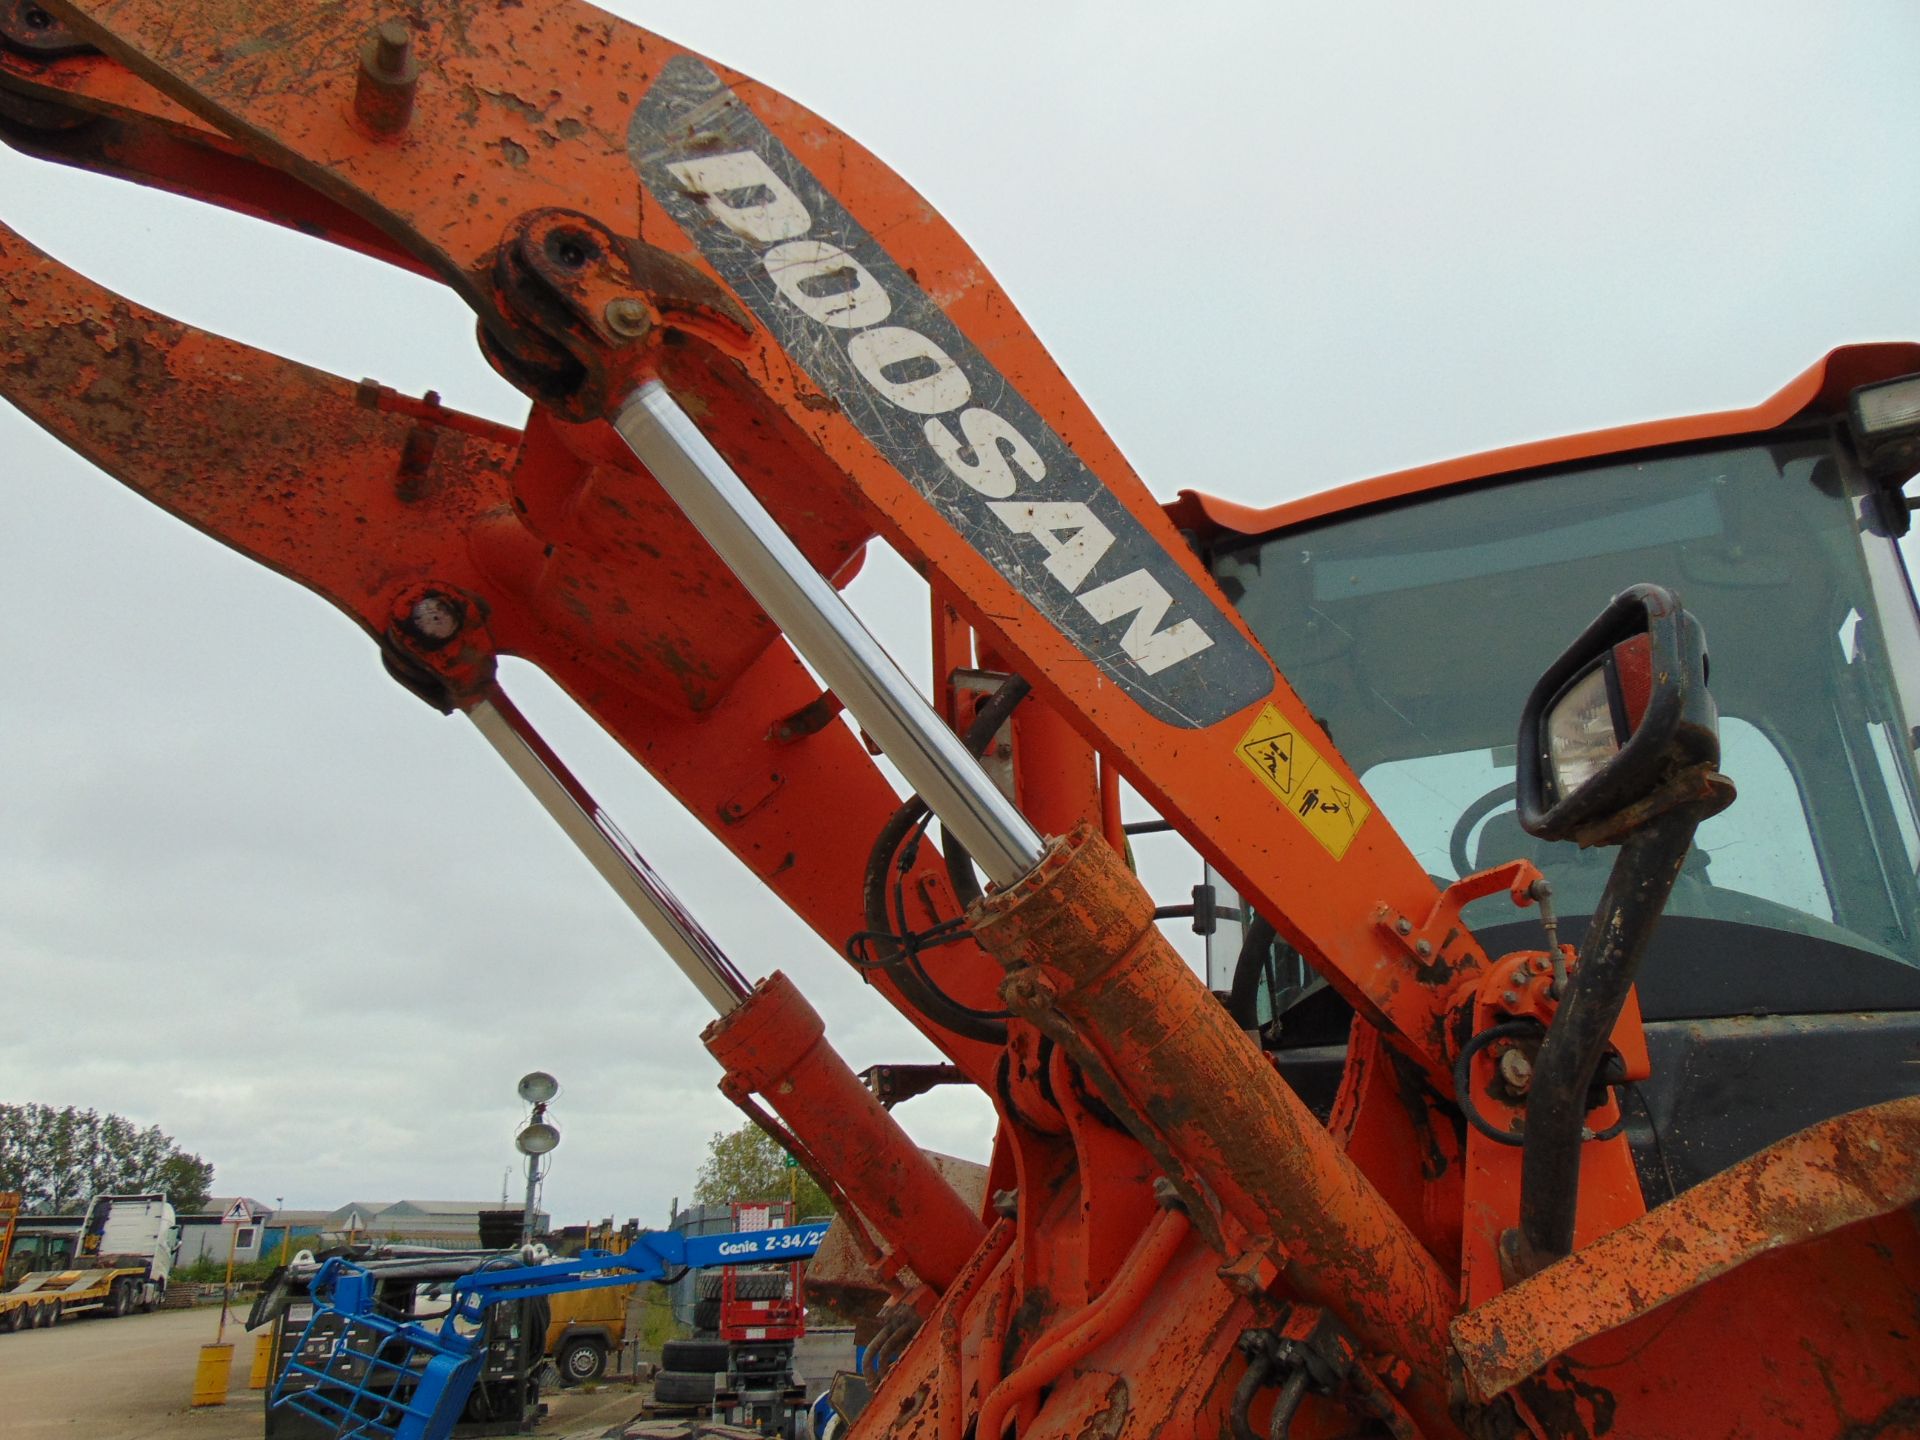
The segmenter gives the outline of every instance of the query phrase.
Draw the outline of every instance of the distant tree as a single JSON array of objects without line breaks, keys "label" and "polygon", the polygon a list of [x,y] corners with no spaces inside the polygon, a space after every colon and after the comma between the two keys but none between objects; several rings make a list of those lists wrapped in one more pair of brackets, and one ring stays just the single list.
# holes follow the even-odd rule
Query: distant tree
[{"label": "distant tree", "polygon": [[709,1142],[708,1153],[698,1172],[694,1199],[701,1204],[723,1204],[734,1201],[767,1201],[797,1199],[797,1217],[828,1216],[834,1211],[821,1188],[803,1170],[788,1167],[786,1154],[775,1141],[751,1121],[735,1131],[714,1133]]},{"label": "distant tree", "polygon": [[77,1208],[94,1194],[163,1192],[181,1213],[202,1209],[209,1195],[214,1173],[212,1164],[182,1150],[157,1126],[141,1127],[120,1115],[33,1103],[20,1105],[0,1104],[0,1190],[19,1190],[30,1213],[56,1213]]}]

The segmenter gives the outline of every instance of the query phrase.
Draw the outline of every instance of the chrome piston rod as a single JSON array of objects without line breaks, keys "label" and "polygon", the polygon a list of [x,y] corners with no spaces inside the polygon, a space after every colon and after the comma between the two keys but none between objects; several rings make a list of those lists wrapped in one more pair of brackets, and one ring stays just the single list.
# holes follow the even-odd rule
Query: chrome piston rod
[{"label": "chrome piston rod", "polygon": [[678,967],[720,1016],[730,1013],[752,990],[744,976],[497,686],[464,712]]},{"label": "chrome piston rod", "polygon": [[906,678],[833,587],[814,568],[660,382],[651,380],[630,397],[613,421],[621,437],[777,625],[992,881],[1005,886],[1027,874],[1042,856],[1043,838],[995,785],[964,744]]}]

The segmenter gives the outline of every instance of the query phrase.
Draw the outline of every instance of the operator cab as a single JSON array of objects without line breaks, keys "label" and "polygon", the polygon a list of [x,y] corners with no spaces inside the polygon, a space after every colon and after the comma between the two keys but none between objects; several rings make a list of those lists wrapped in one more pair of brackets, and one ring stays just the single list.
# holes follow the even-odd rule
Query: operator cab
[{"label": "operator cab", "polygon": [[[1920,620],[1896,542],[1907,521],[1899,486],[1916,467],[1873,462],[1830,378],[1778,425],[1580,458],[1425,488],[1356,487],[1377,498],[1251,536],[1215,529],[1206,548],[1213,573],[1437,884],[1519,857],[1534,861],[1553,884],[1566,939],[1578,944],[1612,865],[1614,850],[1540,841],[1522,831],[1515,810],[1515,723],[1535,679],[1615,593],[1638,581],[1667,586],[1705,627],[1725,772],[1740,798],[1701,826],[1639,976],[1655,1076],[1630,1097],[1629,1122],[1649,1202],[1660,1200],[1810,1122],[1920,1088],[1920,731]],[[1262,1034],[1307,1096],[1324,1110],[1337,1081],[1349,1010],[1290,948],[1255,936],[1244,961],[1260,968]],[[1464,911],[1490,956],[1544,945],[1538,918],[1499,895]],[[1209,950],[1210,983],[1228,991],[1244,937],[1226,926]],[[1914,369],[1911,347],[1876,347],[1829,358],[1898,357]]]}]

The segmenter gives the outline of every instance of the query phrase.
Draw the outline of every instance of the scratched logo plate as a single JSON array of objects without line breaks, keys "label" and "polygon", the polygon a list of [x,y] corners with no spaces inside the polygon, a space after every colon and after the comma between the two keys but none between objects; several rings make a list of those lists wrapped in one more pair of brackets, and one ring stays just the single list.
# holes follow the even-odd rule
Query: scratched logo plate
[{"label": "scratched logo plate", "polygon": [[920,286],[804,164],[699,59],[677,55],[638,105],[629,130],[629,156],[641,180],[780,345],[939,514],[1127,696],[1163,723],[1205,729],[1271,694],[1272,667],[1218,605]]}]

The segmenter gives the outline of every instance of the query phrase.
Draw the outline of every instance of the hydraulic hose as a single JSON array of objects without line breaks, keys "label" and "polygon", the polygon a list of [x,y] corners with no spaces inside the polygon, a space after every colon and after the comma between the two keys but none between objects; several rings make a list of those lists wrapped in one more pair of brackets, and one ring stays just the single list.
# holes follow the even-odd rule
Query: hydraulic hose
[{"label": "hydraulic hose", "polygon": [[1011,972],[1001,991],[1011,1009],[1081,1044],[1124,1101],[1123,1124],[1150,1145],[1164,1143],[1210,1188],[1232,1219],[1284,1255],[1289,1288],[1300,1298],[1333,1311],[1367,1350],[1400,1355],[1408,1364],[1405,1406],[1432,1438],[1461,1433],[1447,1407],[1447,1326],[1458,1306],[1456,1285],[1384,1198],[1256,1048],[1154,924],[1152,901],[1118,854],[1085,826],[1054,842],[1032,876],[983,899],[970,912],[976,941]]},{"label": "hydraulic hose", "polygon": [[1247,919],[1231,982],[1227,1010],[1242,1030],[1255,1030],[1259,1028],[1258,999],[1260,984],[1266,976],[1270,948],[1276,937],[1275,926],[1257,913]]},{"label": "hydraulic hose", "polygon": [[1156,1284],[1190,1232],[1191,1223],[1183,1211],[1171,1209],[1156,1217],[1134,1246],[1112,1282],[1099,1297],[1035,1345],[1022,1366],[995,1386],[981,1406],[975,1440],[999,1440],[1011,1411],[1057,1379],[1069,1367],[1107,1341],[1136,1314],[1147,1293]]},{"label": "hydraulic hose", "polygon": [[[897,984],[905,998],[939,1024],[957,1034],[989,1044],[1004,1044],[1006,1033],[1004,1018],[963,1005],[941,991],[917,970],[902,946],[891,937],[893,920],[886,909],[894,855],[929,813],[925,801],[914,795],[887,820],[872,849],[864,878],[863,897],[868,932],[878,953],[878,963]],[[978,757],[1031,689],[1023,677],[1011,676],[979,707],[962,740],[969,752]],[[970,858],[950,830],[942,834],[947,869],[963,909],[981,894]]]},{"label": "hydraulic hose", "polygon": [[[1003,682],[988,699],[980,704],[963,738],[969,751],[977,756],[982,754],[1030,691],[1029,683],[1017,674]],[[971,905],[982,893],[970,855],[956,835],[943,827],[942,840],[943,857],[950,881],[963,908]]]}]

